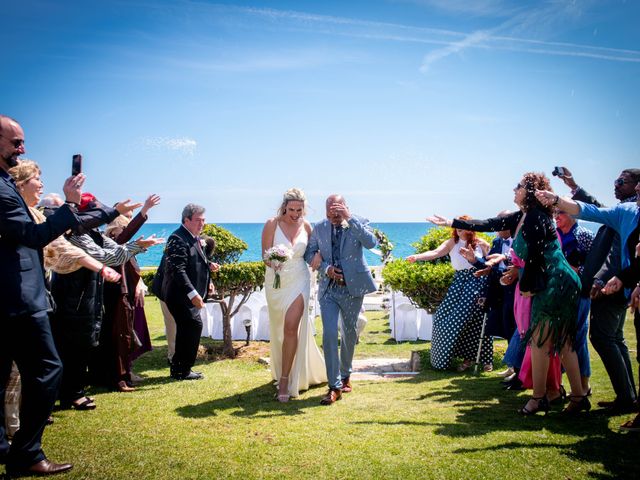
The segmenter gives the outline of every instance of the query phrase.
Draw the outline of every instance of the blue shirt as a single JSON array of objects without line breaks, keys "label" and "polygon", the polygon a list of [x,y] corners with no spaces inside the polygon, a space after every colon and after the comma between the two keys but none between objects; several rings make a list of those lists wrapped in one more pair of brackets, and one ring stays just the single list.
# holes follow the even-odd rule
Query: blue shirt
[{"label": "blue shirt", "polygon": [[623,269],[630,265],[629,253],[626,244],[630,235],[638,225],[640,218],[640,211],[636,203],[631,202],[621,203],[613,207],[603,208],[599,208],[594,205],[576,201],[581,210],[576,217],[585,220],[600,223],[610,227],[615,230],[619,234],[621,243],[621,263]]}]

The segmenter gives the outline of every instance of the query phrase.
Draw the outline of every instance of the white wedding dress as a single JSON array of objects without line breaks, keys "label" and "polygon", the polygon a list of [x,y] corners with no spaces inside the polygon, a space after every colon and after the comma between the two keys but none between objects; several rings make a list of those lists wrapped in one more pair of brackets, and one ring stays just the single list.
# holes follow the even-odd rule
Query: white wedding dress
[{"label": "white wedding dress", "polygon": [[325,364],[323,356],[315,342],[308,312],[310,289],[310,275],[309,268],[303,257],[308,241],[308,234],[304,227],[292,246],[277,223],[273,243],[275,245],[282,244],[292,249],[293,257],[282,264],[280,271],[281,284],[279,289],[273,289],[275,274],[273,268],[267,267],[265,281],[266,299],[268,304],[270,328],[271,372],[274,380],[278,381],[282,371],[282,348],[284,333],[284,317],[289,307],[301,294],[304,301],[304,308],[298,331],[298,346],[289,377],[288,393],[293,397],[297,397],[300,391],[307,390],[310,385],[315,385],[327,382]]}]

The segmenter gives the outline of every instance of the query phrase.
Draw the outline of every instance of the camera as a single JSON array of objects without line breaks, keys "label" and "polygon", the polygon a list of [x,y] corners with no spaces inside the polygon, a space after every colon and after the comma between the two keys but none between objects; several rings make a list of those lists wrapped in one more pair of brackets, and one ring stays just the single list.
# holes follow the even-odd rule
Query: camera
[{"label": "camera", "polygon": [[560,167],[556,166],[552,172],[552,175],[555,176],[565,176],[565,169],[562,167]]}]

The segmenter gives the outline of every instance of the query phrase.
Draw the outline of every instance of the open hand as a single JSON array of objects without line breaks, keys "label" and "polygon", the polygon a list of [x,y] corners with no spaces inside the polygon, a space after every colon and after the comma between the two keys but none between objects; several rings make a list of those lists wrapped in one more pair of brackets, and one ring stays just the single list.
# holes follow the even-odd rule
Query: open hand
[{"label": "open hand", "polygon": [[156,245],[161,244],[165,242],[165,238],[156,238],[154,234],[145,239],[146,238],[142,237],[142,236],[135,241],[136,244],[141,247],[145,249],[149,248]]},{"label": "open hand", "polygon": [[125,201],[119,202],[115,205],[115,209],[122,215],[125,215],[142,206],[142,203],[138,203],[132,204],[130,199],[126,199]]},{"label": "open hand", "polygon": [[146,217],[149,210],[154,207],[158,205],[160,202],[160,196],[156,194],[151,194],[145,201],[143,206],[140,212],[142,215]]},{"label": "open hand", "polygon": [[473,273],[474,277],[479,278],[483,276],[487,276],[491,271],[491,267],[485,267],[485,268],[477,270],[477,271]]},{"label": "open hand", "polygon": [[462,256],[470,263],[474,263],[476,260],[475,251],[469,248],[465,247],[461,247],[459,251]]},{"label": "open hand", "polygon": [[430,216],[426,218],[426,220],[436,225],[441,226],[445,226],[449,227],[452,225],[452,221],[450,220],[445,217],[435,214],[432,216]]}]

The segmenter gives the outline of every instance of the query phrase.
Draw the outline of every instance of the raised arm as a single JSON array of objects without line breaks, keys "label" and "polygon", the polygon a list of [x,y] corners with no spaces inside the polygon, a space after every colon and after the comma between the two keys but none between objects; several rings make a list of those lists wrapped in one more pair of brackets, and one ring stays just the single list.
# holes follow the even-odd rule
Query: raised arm
[{"label": "raised arm", "polygon": [[418,254],[408,256],[407,259],[411,264],[417,261],[427,261],[436,259],[444,256],[449,254],[455,243],[455,239],[451,238],[444,242],[439,246],[436,249],[425,252]]}]

